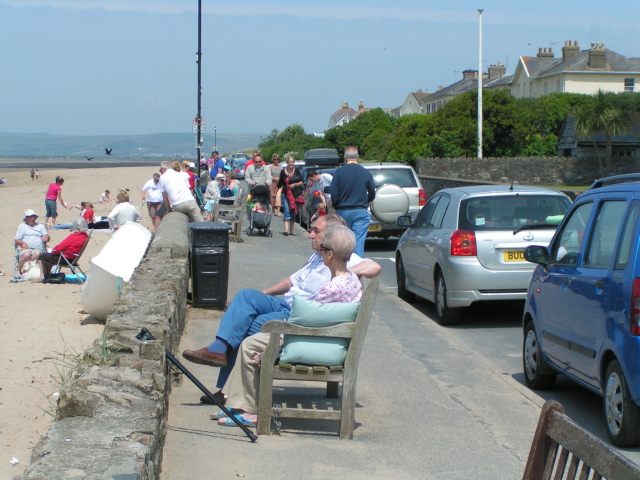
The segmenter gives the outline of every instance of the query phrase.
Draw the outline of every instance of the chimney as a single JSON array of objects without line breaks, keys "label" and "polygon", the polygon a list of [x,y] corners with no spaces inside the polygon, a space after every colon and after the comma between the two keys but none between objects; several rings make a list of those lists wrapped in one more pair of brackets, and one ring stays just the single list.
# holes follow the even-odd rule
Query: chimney
[{"label": "chimney", "polygon": [[544,47],[546,48],[539,48],[539,51],[537,55],[538,58],[554,58],[554,55],[552,51],[552,48],[548,48]]},{"label": "chimney", "polygon": [[418,89],[416,93],[418,94],[422,94],[423,93],[421,89]]},{"label": "chimney", "polygon": [[589,51],[589,67],[596,69],[604,69],[606,66],[606,52],[605,48],[604,43],[591,43],[591,48]]},{"label": "chimney", "polygon": [[359,105],[358,109],[359,111],[363,111],[364,109],[364,103],[361,99],[359,102]]},{"label": "chimney", "polygon": [[463,80],[465,78],[476,78],[477,74],[477,70],[474,70],[468,69],[462,72],[463,76]]},{"label": "chimney", "polygon": [[342,104],[342,109],[348,109],[349,107],[348,108],[348,103],[345,101],[343,101]]},{"label": "chimney", "polygon": [[438,86],[437,90],[439,90],[437,91],[443,90],[444,87],[442,86]]},{"label": "chimney", "polygon": [[565,41],[564,46],[562,50],[562,60],[566,61],[574,56],[579,53],[578,41]]},{"label": "chimney", "polygon": [[502,65],[501,60],[500,62],[499,60],[497,65],[490,65],[489,70],[489,78],[492,79],[506,74],[506,67]]}]

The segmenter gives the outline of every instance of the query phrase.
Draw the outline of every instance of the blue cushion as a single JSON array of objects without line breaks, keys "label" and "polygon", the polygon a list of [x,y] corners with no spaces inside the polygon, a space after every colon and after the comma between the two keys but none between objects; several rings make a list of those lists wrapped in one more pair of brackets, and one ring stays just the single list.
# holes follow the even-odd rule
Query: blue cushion
[{"label": "blue cushion", "polygon": [[[343,364],[345,359],[349,340],[325,337],[315,337],[291,335],[285,335],[283,349],[280,360],[283,363],[295,364],[299,363],[330,366]],[[296,295],[293,299],[292,308],[288,322],[309,327],[324,327],[346,322],[351,322],[355,321],[360,303],[320,303],[312,300],[308,300]]]}]

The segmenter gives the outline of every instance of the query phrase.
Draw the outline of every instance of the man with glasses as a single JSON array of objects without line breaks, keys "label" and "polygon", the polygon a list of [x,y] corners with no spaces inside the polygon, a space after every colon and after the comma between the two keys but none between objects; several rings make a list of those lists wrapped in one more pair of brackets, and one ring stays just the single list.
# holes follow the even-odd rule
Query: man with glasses
[{"label": "man with glasses", "polygon": [[[314,253],[302,268],[277,284],[261,291],[249,289],[241,290],[232,301],[222,319],[214,342],[207,347],[196,350],[186,350],[182,353],[184,358],[195,363],[217,367],[221,367],[218,378],[217,386],[220,390],[224,385],[234,365],[240,344],[246,337],[259,333],[263,323],[270,320],[288,320],[294,294],[307,299],[313,299],[323,286],[331,280],[331,273],[325,265],[321,253],[325,229],[331,225],[344,225],[344,220],[336,215],[326,215],[318,219],[312,226],[309,236]],[[346,267],[358,276],[363,275],[369,278],[379,276],[381,266],[373,260],[364,259],[353,253]],[[220,391],[214,394],[219,401],[224,402],[224,397]],[[212,403],[206,395],[199,400],[204,403]]]},{"label": "man with glasses", "polygon": [[247,168],[245,172],[245,180],[251,189],[252,188],[258,185],[264,185],[268,187],[271,184],[272,180],[269,168],[264,163],[263,157],[258,153],[253,159],[254,163]]}]

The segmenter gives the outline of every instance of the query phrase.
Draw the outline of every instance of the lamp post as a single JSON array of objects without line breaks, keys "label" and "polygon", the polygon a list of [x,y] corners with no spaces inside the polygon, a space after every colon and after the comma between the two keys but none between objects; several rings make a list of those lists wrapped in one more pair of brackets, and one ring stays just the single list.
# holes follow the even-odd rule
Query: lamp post
[{"label": "lamp post", "polygon": [[200,177],[200,169],[201,149],[203,145],[202,139],[202,135],[204,132],[204,122],[201,115],[201,97],[202,93],[201,84],[201,59],[202,55],[201,48],[201,14],[202,0],[198,0],[198,39],[197,62],[198,67],[197,72],[197,105],[196,128],[197,169],[199,179]]},{"label": "lamp post", "polygon": [[217,151],[217,126],[214,126],[214,150]]},{"label": "lamp post", "polygon": [[482,60],[482,15],[483,9],[478,9],[479,17],[479,55],[478,78],[478,103],[477,107],[478,111],[477,115],[478,131],[478,140],[477,155],[478,159],[483,159],[482,140],[483,135],[482,128],[483,119],[482,88],[483,81]]}]

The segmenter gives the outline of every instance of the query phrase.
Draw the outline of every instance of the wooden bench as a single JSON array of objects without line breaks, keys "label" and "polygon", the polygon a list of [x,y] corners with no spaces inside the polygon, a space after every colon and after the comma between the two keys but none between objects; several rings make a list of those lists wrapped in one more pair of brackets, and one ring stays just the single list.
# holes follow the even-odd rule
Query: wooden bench
[{"label": "wooden bench", "polygon": [[[262,332],[270,333],[270,339],[262,360],[258,401],[258,418],[260,418],[257,429],[258,436],[270,434],[271,423],[268,419],[275,415],[285,418],[303,418],[340,420],[340,438],[352,439],[355,421],[355,399],[358,365],[379,285],[378,279],[364,279],[364,292],[355,322],[342,323],[328,327],[316,328],[305,327],[282,321],[268,321],[262,327]],[[281,334],[289,334],[322,337],[346,338],[350,340],[345,361],[342,366],[321,366],[275,364],[279,349]],[[290,407],[272,408],[273,379],[284,380],[327,382],[326,394],[327,398],[338,398],[340,382],[343,386],[340,409],[296,408]]]},{"label": "wooden bench", "polygon": [[241,242],[242,220],[246,206],[248,192],[241,188],[240,188],[236,197],[227,197],[227,199],[233,199],[233,205],[215,204],[212,208],[212,222],[224,222],[231,225],[231,230],[229,234],[229,238],[237,242]]},{"label": "wooden bench", "polygon": [[566,416],[562,405],[555,401],[551,400],[545,403],[541,412],[522,480],[575,479],[589,479],[597,480],[604,478],[611,480],[627,480],[640,478],[640,468],[635,464]]}]

